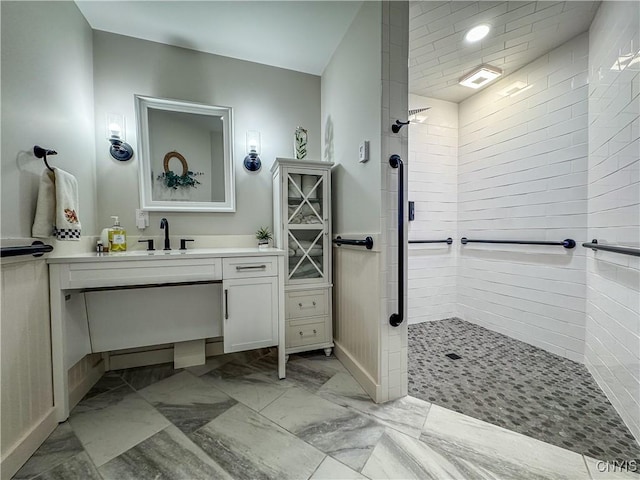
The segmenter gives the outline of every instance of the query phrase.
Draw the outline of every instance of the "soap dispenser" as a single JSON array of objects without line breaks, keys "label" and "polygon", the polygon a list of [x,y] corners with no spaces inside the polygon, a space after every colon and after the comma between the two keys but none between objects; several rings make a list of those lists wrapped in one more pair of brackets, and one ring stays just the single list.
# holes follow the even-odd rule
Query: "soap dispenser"
[{"label": "soap dispenser", "polygon": [[114,221],[113,226],[109,230],[109,248],[111,252],[122,252],[126,251],[126,231],[120,226],[119,217],[117,216],[110,216]]}]

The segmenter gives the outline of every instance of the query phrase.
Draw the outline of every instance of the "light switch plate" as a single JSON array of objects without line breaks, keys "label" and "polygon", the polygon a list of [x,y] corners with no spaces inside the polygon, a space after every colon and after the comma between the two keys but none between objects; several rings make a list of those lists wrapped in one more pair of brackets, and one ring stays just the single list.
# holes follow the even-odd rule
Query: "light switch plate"
[{"label": "light switch plate", "polygon": [[364,163],[368,161],[369,159],[369,142],[368,140],[364,140],[359,146],[359,161],[360,163]]},{"label": "light switch plate", "polygon": [[137,228],[143,230],[147,227],[149,226],[149,214],[148,212],[141,209],[136,209],[136,224]]}]

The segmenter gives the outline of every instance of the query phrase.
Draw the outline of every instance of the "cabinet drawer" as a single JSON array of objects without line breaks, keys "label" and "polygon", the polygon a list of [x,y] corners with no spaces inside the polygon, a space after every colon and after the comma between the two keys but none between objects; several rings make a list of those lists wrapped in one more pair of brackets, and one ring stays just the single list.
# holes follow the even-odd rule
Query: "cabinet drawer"
[{"label": "cabinet drawer", "polygon": [[318,290],[309,290],[288,292],[286,302],[286,314],[287,318],[297,318],[321,316],[328,314],[328,298],[326,289],[320,289]]},{"label": "cabinet drawer", "polygon": [[322,343],[326,341],[326,327],[327,317],[322,317],[320,318],[316,318],[313,323],[302,323],[296,322],[296,325],[290,323],[287,325],[286,334],[286,347],[289,348]]},{"label": "cabinet drawer", "polygon": [[277,276],[277,256],[268,256],[266,257],[236,257],[223,259],[223,279],[247,278],[273,276]]}]

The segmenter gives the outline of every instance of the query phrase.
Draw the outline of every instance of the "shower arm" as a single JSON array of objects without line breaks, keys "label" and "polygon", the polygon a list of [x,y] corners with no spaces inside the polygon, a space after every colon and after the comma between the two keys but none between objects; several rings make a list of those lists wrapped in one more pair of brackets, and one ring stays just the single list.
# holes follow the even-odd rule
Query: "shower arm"
[{"label": "shower arm", "polygon": [[395,124],[392,125],[391,128],[393,132],[394,133],[398,133],[403,126],[411,124],[410,123],[410,121],[402,122],[400,120],[396,120]]}]

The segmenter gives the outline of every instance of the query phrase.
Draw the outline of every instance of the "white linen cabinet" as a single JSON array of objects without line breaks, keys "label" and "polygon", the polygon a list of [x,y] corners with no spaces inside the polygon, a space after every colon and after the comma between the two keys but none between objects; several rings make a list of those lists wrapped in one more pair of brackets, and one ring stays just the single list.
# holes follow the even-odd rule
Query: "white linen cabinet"
[{"label": "white linen cabinet", "polygon": [[287,355],[299,352],[322,349],[328,357],[333,349],[331,251],[331,168],[334,163],[277,158],[272,167],[274,204],[274,238],[276,247],[285,250],[285,351]]}]

